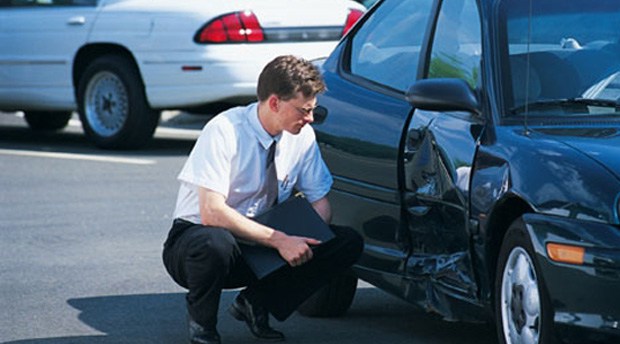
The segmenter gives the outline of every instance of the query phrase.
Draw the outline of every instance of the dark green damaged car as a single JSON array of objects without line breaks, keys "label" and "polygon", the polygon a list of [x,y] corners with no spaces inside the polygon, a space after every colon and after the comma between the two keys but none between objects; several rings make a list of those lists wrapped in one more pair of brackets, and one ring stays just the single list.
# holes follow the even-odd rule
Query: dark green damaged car
[{"label": "dark green damaged car", "polygon": [[299,309],[309,315],[338,315],[349,307],[357,277],[449,320],[493,321],[501,343],[620,343],[620,1],[612,0],[382,0],[372,7],[321,66],[329,90],[320,98],[314,125],[322,152],[336,180],[330,196],[335,224],[355,228],[365,239],[365,251],[355,267],[355,276],[343,276]]}]

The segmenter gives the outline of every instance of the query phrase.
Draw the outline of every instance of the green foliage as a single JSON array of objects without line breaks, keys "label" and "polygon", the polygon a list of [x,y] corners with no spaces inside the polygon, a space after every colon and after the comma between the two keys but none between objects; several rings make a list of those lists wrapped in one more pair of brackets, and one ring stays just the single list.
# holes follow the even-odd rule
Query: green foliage
[{"label": "green foliage", "polygon": [[429,71],[429,78],[456,78],[464,80],[473,88],[475,88],[479,75],[479,65],[470,68],[460,59],[455,55],[449,55],[445,53],[440,54],[434,54],[431,60]]}]

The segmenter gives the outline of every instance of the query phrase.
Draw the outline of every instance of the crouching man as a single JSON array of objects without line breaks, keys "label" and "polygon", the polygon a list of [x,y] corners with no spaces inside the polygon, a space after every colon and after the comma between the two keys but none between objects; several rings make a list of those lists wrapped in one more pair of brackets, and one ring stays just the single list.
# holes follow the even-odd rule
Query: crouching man
[{"label": "crouching man", "polygon": [[[360,256],[363,244],[361,237],[351,230],[333,226],[335,238],[323,244],[310,237],[291,236],[256,222],[252,218],[291,196],[293,189],[302,192],[323,220],[328,223],[332,213],[327,197],[333,180],[321,156],[311,127],[318,94],[326,89],[320,74],[310,62],[291,56],[280,56],[266,65],[259,77],[257,89],[258,102],[245,107],[232,108],[214,117],[204,128],[178,177],[180,185],[172,228],[164,245],[163,258],[165,267],[173,279],[189,291],[186,295],[190,343],[221,343],[217,327],[217,317],[222,289],[245,287],[238,295],[229,310],[233,317],[246,323],[252,334],[259,339],[278,341],[284,340],[284,334],[270,327],[269,314],[281,322],[288,317],[310,296],[331,279],[349,268]],[[288,264],[267,277],[259,280],[246,264],[240,250],[238,239],[249,241],[275,249]]]}]

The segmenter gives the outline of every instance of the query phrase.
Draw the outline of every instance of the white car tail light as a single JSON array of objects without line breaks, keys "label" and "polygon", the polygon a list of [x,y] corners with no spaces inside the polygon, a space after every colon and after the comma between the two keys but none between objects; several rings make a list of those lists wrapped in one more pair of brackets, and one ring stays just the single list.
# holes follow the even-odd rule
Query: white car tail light
[{"label": "white car tail light", "polygon": [[364,13],[363,11],[355,9],[350,9],[345,22],[343,26],[320,26],[278,27],[262,28],[255,14],[250,11],[234,12],[217,17],[206,24],[195,34],[194,41],[201,44],[226,43],[252,43],[269,41],[270,42],[291,42],[314,41],[336,41],[347,33]]},{"label": "white car tail light", "polygon": [[199,30],[195,36],[194,41],[198,43],[231,43],[254,42],[260,42],[264,40],[264,35],[263,30],[259,23],[257,18],[253,12],[249,11],[236,12],[220,16],[212,20]]}]

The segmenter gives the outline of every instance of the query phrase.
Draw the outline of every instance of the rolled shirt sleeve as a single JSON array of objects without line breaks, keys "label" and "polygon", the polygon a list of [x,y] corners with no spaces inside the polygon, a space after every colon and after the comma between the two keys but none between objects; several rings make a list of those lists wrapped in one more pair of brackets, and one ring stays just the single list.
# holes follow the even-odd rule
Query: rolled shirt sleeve
[{"label": "rolled shirt sleeve", "polygon": [[236,150],[235,144],[236,140],[230,138],[234,136],[234,130],[222,122],[223,125],[214,125],[203,128],[203,132],[197,141],[180,173],[177,178],[181,181],[217,192],[223,195],[227,198],[230,189],[231,165],[232,156]]}]

